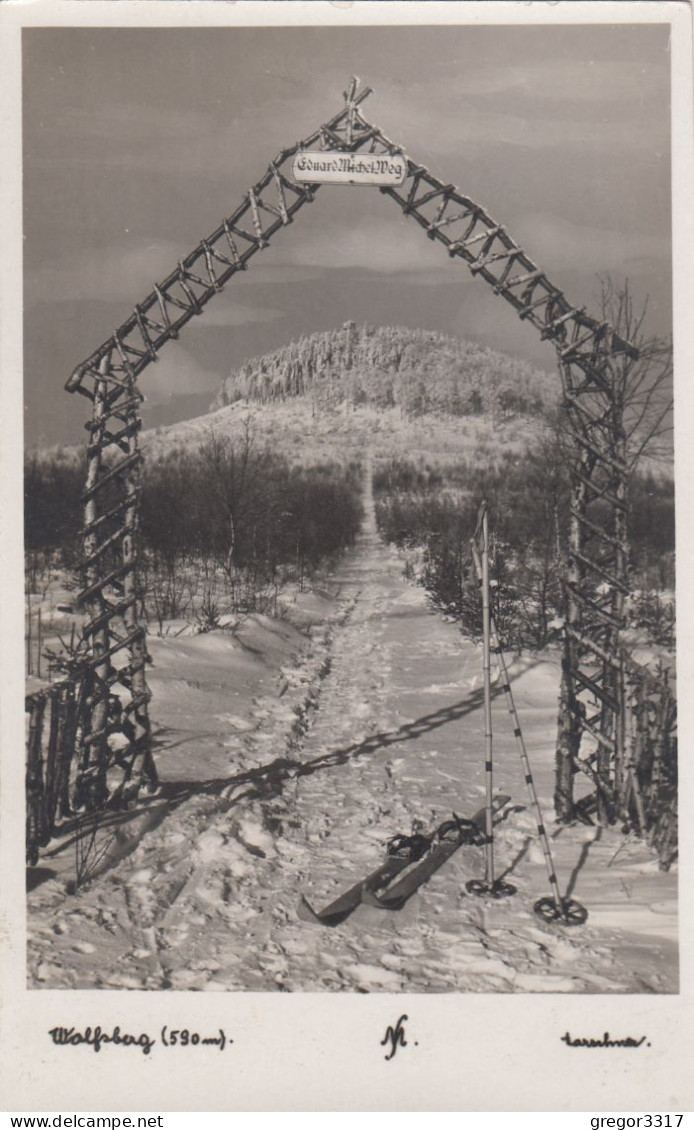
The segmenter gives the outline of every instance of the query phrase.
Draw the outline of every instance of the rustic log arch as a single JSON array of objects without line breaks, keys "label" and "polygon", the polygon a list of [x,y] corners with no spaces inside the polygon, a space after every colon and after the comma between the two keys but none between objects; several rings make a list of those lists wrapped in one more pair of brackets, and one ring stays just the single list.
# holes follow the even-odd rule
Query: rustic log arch
[{"label": "rustic log arch", "polygon": [[[65,387],[91,401],[84,508],[84,587],[80,598],[89,615],[84,631],[88,652],[80,670],[88,685],[76,738],[78,747],[76,795],[82,808],[97,811],[110,803],[126,803],[144,788],[156,788],[157,776],[151,749],[145,629],[139,622],[135,587],[141,464],[138,435],[140,429],[138,377],[167,343],[240,271],[313,199],[320,186],[298,183],[291,175],[291,159],[304,148],[398,156],[406,160],[405,184],[379,188],[455,259],[461,260],[557,349],[565,407],[575,443],[570,551],[566,581],[567,602],[557,756],[557,814],[566,821],[573,815],[573,776],[582,768],[595,783],[604,814],[613,810],[621,787],[614,765],[624,765],[625,678],[619,642],[627,588],[626,533],[626,463],[620,405],[616,404],[610,372],[619,352],[636,356],[636,349],[607,325],[574,306],[500,224],[473,200],[407,157],[404,150],[363,117],[360,106],[371,91],[352,79],[341,111],[310,135],[280,153],[234,211],[137,305],[130,317],[73,372]],[[119,698],[118,732],[128,740],[115,757],[109,747],[114,699]],[[600,505],[600,521],[591,511]]]}]

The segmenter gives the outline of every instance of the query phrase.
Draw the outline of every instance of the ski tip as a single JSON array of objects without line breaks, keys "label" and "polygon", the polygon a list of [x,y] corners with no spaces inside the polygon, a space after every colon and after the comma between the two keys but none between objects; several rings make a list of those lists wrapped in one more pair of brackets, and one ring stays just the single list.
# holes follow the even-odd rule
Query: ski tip
[{"label": "ski tip", "polygon": [[298,916],[301,920],[320,925],[323,924],[319,914],[313,908],[302,893],[298,907]]},{"label": "ski tip", "polygon": [[325,927],[334,927],[341,924],[351,911],[352,907],[336,913],[329,914],[317,912],[303,895],[301,895],[297,912],[298,916],[301,920]]}]

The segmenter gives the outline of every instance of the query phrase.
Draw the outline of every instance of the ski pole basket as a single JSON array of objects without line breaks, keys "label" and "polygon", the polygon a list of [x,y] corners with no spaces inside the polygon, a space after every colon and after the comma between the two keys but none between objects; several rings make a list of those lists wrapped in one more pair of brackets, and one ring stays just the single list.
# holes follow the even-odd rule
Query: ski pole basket
[{"label": "ski pole basket", "polygon": [[467,892],[478,897],[484,897],[498,900],[512,896],[517,893],[517,887],[498,878],[490,882],[480,879],[474,879],[467,882],[466,887]]},{"label": "ski pole basket", "polygon": [[534,906],[534,913],[544,921],[550,924],[561,924],[569,926],[581,925],[585,923],[588,917],[588,911],[578,902],[570,898],[563,898],[558,901],[549,895],[537,901]]}]

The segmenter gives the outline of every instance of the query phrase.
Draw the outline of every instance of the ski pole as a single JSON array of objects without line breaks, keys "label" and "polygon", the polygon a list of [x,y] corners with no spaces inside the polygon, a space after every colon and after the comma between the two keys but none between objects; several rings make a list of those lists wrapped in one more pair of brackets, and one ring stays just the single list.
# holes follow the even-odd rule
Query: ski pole
[{"label": "ski pole", "polygon": [[[535,906],[536,913],[547,920],[561,919],[568,924],[580,924],[587,919],[587,911],[576,901],[561,895],[548,836],[546,830],[523,735],[510,683],[509,674],[494,617],[490,612],[489,621],[492,648],[495,654],[505,696],[524,772],[527,787],[536,821],[538,834],[541,844],[553,897],[552,899],[541,899]],[[484,582],[484,557],[481,561],[477,547],[473,542],[472,551],[476,574]]]},{"label": "ski pole", "polygon": [[[491,885],[494,880],[494,858],[492,806],[493,800],[493,746],[491,698],[490,647],[489,569],[488,542],[488,515],[486,503],[482,507],[482,605],[483,651],[484,713],[485,737],[486,827],[487,850],[486,855],[486,882]],[[477,551],[474,545],[473,552]]]},{"label": "ski pole", "polygon": [[496,898],[505,897],[515,893],[515,887],[496,879],[494,865],[493,748],[490,659],[491,649],[491,617],[489,597],[489,540],[487,503],[483,502],[480,509],[476,531],[471,541],[471,550],[475,561],[479,560],[477,542],[481,535],[482,552],[481,569],[478,579],[481,583],[482,595],[483,661],[485,748],[485,773],[486,795],[485,826],[486,851],[485,882],[474,880],[467,884],[467,891],[481,896],[490,895]]}]

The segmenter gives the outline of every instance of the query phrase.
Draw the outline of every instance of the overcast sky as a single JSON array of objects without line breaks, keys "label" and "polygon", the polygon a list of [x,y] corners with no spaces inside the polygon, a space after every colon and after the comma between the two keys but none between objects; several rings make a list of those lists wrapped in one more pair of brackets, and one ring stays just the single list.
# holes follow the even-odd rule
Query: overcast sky
[{"label": "overcast sky", "polygon": [[[486,207],[574,302],[593,304],[599,273],[629,278],[638,299],[649,297],[648,331],[670,333],[669,27],[599,25],[583,27],[92,29],[30,29],[24,31],[25,379],[27,445],[82,439],[87,401],[62,391],[69,372],[119,325],[159,279],[230,212],[280,149],[309,134],[338,110],[351,73],[376,89],[361,110],[412,157]],[[227,287],[141,377],[150,405],[184,393],[215,392],[221,378],[245,358],[277,347],[300,334],[339,326],[345,319],[437,329],[492,345],[553,369],[555,352],[506,307],[374,188],[328,187]]]}]

